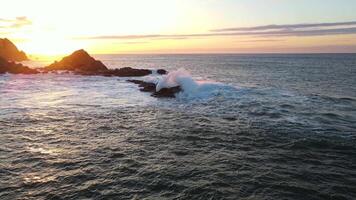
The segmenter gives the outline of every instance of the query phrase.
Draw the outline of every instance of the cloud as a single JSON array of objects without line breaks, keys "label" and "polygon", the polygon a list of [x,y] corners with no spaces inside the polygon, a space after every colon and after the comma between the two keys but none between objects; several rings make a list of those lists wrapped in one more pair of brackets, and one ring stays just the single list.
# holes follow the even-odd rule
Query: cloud
[{"label": "cloud", "polygon": [[223,29],[216,29],[206,33],[192,34],[160,34],[138,35],[120,35],[98,36],[94,36],[75,38],[76,39],[119,39],[126,40],[149,39],[180,39],[203,38],[223,36],[244,36],[267,37],[295,37],[318,36],[337,35],[341,35],[356,34],[356,22],[341,22],[339,23],[310,24],[281,25],[271,25],[255,27],[247,27],[239,28],[239,31],[230,31],[230,29],[227,31],[216,31],[219,30],[225,30]]},{"label": "cloud", "polygon": [[120,42],[116,44],[120,44],[133,45],[138,44],[146,44],[150,42],[142,41],[129,41],[127,42]]},{"label": "cloud", "polygon": [[356,21],[352,21],[348,22],[344,22],[328,23],[313,23],[307,24],[309,23],[299,24],[295,24],[275,25],[266,25],[262,26],[244,27],[225,28],[219,29],[215,29],[209,31],[213,32],[228,32],[235,31],[233,32],[240,31],[259,31],[274,30],[278,30],[289,29],[287,30],[296,29],[315,28],[326,28],[331,27],[350,26],[354,26],[356,25]]},{"label": "cloud", "polygon": [[241,36],[274,37],[288,37],[293,36],[297,37],[314,36],[337,35],[356,34],[356,27],[352,27],[350,28],[341,28],[331,29],[309,30],[288,30],[268,31],[260,32],[256,31],[240,32],[232,32],[214,33],[192,34],[158,35],[118,35],[100,36],[84,37],[74,38],[77,39],[123,39],[127,40],[140,39],[181,39],[202,38],[222,36]]},{"label": "cloud", "polygon": [[13,19],[8,19],[0,18],[0,29],[5,29],[20,28],[25,26],[33,24],[32,23],[32,21],[28,19],[28,18],[24,16],[20,16]]},{"label": "cloud", "polygon": [[235,42],[242,43],[250,43],[265,42],[277,42],[284,41],[286,40],[278,39],[258,39],[254,40],[239,40]]}]

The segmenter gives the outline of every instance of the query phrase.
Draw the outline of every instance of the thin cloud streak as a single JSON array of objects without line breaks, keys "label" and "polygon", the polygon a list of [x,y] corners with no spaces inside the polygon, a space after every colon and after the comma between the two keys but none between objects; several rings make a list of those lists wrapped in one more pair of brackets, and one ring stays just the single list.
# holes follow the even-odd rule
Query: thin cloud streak
[{"label": "thin cloud streak", "polygon": [[278,39],[259,39],[255,40],[239,40],[235,42],[242,43],[251,43],[266,42],[277,42],[284,41],[286,40]]},{"label": "thin cloud streak", "polygon": [[20,28],[24,26],[31,25],[32,23],[33,22],[26,17],[24,16],[20,16],[22,17],[17,17],[14,19],[8,19],[0,18],[0,28],[3,29]]},{"label": "thin cloud streak", "polygon": [[325,28],[329,27],[348,26],[352,26],[356,25],[356,21],[351,21],[350,22],[346,22],[326,23],[313,23],[307,24],[309,23],[299,24],[293,24],[277,25],[271,24],[273,25],[256,26],[252,27],[241,27],[229,28],[215,29],[209,31],[213,32],[223,32],[242,31],[264,31],[268,30],[285,29],[293,29],[312,28]]},{"label": "thin cloud streak", "polygon": [[191,34],[169,34],[163,35],[165,34],[143,35],[119,35],[99,36],[85,37],[73,38],[76,39],[121,39],[125,40],[144,39],[174,39],[178,38],[183,39],[216,37],[223,36],[245,36],[268,37],[297,37],[316,36],[339,35],[343,35],[356,34],[356,27],[351,27],[347,28],[339,28],[327,29],[305,30],[284,30],[262,31],[256,31],[234,32],[223,32],[213,33]]}]

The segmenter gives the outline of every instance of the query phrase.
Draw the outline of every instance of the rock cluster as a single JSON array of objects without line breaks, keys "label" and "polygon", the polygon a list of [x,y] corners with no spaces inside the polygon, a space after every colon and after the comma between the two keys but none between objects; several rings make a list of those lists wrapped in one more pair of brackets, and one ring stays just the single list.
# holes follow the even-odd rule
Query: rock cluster
[{"label": "rock cluster", "polygon": [[178,93],[182,91],[181,87],[179,86],[168,88],[162,88],[161,90],[157,91],[156,90],[156,84],[139,80],[127,80],[127,81],[138,85],[140,89],[140,91],[144,92],[148,92],[152,93],[151,96],[159,98],[161,97],[174,98],[176,93]]},{"label": "rock cluster", "polygon": [[[32,69],[19,63],[15,63],[14,61],[20,61],[27,60],[27,55],[23,52],[19,51],[13,43],[7,39],[0,39],[0,74],[6,73],[19,74],[29,74],[46,73],[54,71],[67,71],[75,74],[82,75],[115,76],[120,77],[137,77],[152,74],[152,70],[144,69],[136,69],[128,67],[117,69],[109,69],[100,61],[93,58],[83,49],[75,51],[70,55],[63,58],[58,62],[56,61],[48,66],[38,70],[36,69]],[[140,91],[147,92],[151,92],[153,97],[167,97],[174,98],[175,94],[181,91],[181,87],[164,88],[156,92],[156,84],[137,80],[128,80],[128,81],[139,85]],[[167,73],[167,71],[163,69],[159,69],[156,73],[161,75]]]},{"label": "rock cluster", "polygon": [[[128,67],[117,69],[109,69],[100,61],[95,59],[88,54],[85,50],[81,49],[76,51],[70,55],[63,58],[61,61],[52,63],[52,64],[42,69],[45,71],[55,71],[59,70],[70,71],[80,75],[95,75],[112,76],[127,77],[140,76],[144,76],[148,75],[152,73],[152,71],[147,69],[136,69]],[[166,71],[162,70],[159,72],[163,73]]]},{"label": "rock cluster", "polygon": [[1,57],[6,60],[13,61],[23,61],[28,60],[27,56],[26,55],[23,51],[19,51],[17,47],[9,40],[7,38],[3,39],[0,38],[0,57]]},{"label": "rock cluster", "polygon": [[17,74],[35,74],[39,73],[39,71],[35,69],[32,69],[19,63],[17,63],[10,61],[5,60],[5,59],[0,57],[0,74],[8,73]]},{"label": "rock cluster", "polygon": [[96,60],[89,55],[85,50],[81,49],[74,52],[70,55],[65,57],[60,61],[58,62],[56,61],[50,65],[44,68],[44,70],[49,71],[63,70],[67,71],[88,72],[101,72],[106,71],[109,69],[100,61]]},{"label": "rock cluster", "polygon": [[144,76],[148,75],[152,73],[152,71],[147,69],[136,69],[128,67],[124,67],[124,68],[115,69],[111,70],[108,70],[103,73],[103,75],[110,76],[128,77],[133,77]]}]

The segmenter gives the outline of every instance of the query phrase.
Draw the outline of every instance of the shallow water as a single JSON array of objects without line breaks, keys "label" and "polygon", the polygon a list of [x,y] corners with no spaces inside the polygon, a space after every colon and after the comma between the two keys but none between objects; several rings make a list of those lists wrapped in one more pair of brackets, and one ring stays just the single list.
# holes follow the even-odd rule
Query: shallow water
[{"label": "shallow water", "polygon": [[[0,199],[188,199],[354,199],[356,195],[356,78],[356,55],[352,54],[324,55],[104,55],[95,56],[112,68],[119,67],[164,68],[171,71],[184,67],[201,84],[198,90],[178,95],[176,99],[156,99],[138,91],[137,86],[126,82],[124,78],[46,74],[42,75],[0,75]],[[153,80],[159,78],[154,75],[142,79]]]}]

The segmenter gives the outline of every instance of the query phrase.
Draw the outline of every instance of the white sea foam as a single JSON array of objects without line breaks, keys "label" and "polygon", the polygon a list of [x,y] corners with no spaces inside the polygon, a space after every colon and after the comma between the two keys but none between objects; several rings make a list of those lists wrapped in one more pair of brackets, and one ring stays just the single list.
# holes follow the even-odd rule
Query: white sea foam
[{"label": "white sea foam", "polygon": [[178,97],[183,98],[205,98],[209,97],[213,95],[217,95],[228,88],[228,90],[236,88],[220,83],[211,81],[196,81],[187,70],[181,68],[171,72],[161,78],[157,81],[156,90],[157,92],[163,88],[167,88],[179,86],[184,90],[176,96]]}]

